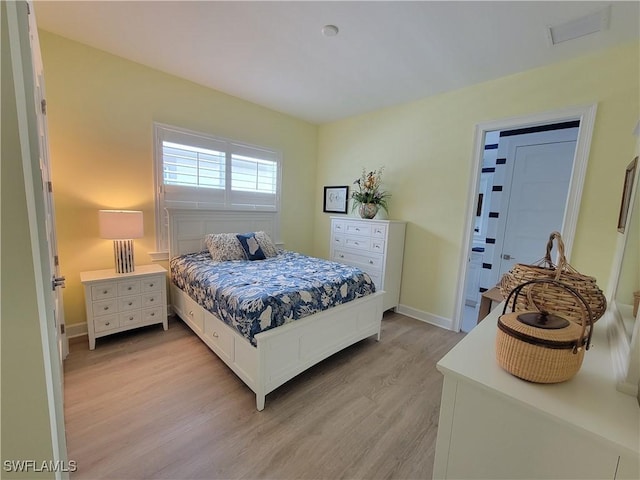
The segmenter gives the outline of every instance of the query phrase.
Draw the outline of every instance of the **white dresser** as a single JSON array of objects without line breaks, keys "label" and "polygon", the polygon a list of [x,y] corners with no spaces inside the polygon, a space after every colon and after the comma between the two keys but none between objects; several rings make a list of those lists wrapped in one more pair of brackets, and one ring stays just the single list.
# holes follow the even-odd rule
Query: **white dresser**
[{"label": "white dresser", "polygon": [[113,269],[81,272],[80,277],[85,289],[85,300],[90,351],[95,348],[95,339],[101,337],[143,326],[162,323],[164,330],[168,329],[166,298],[166,270],[158,265],[135,266],[135,271],[131,273],[119,274]]},{"label": "white dresser", "polygon": [[434,479],[618,479],[640,479],[640,409],[635,397],[621,393],[616,388],[616,379],[612,369],[610,351],[603,319],[595,325],[591,349],[586,352],[581,370],[570,381],[548,385],[531,383],[518,379],[499,367],[495,358],[495,340],[498,316],[503,312],[500,305],[476,327],[436,365],[444,377],[433,475]]},{"label": "white dresser", "polygon": [[378,291],[385,291],[383,306],[384,311],[398,306],[399,302],[406,223],[401,221],[379,220],[369,220],[350,217],[331,217],[331,235],[330,258],[334,261],[358,267],[367,273],[373,280]]}]

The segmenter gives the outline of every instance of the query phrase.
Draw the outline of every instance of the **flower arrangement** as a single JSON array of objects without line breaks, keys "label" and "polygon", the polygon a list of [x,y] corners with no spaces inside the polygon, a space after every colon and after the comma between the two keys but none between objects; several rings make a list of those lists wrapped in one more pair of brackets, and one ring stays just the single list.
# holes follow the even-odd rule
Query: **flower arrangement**
[{"label": "flower arrangement", "polygon": [[384,167],[381,167],[377,170],[368,172],[363,168],[361,176],[354,182],[355,188],[351,195],[353,202],[353,210],[357,206],[361,206],[361,216],[362,214],[362,206],[371,204],[376,205],[375,209],[377,214],[377,207],[382,207],[388,214],[388,208],[387,199],[392,195],[380,189]]}]

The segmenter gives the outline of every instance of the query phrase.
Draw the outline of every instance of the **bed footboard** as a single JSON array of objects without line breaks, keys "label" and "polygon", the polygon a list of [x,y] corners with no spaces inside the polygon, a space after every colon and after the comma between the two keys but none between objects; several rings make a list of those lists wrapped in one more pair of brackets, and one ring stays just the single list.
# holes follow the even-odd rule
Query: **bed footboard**
[{"label": "bed footboard", "polygon": [[266,395],[310,367],[343,349],[365,338],[376,334],[379,340],[383,310],[382,304],[384,292],[379,292],[332,308],[256,335],[257,347],[253,347],[244,337],[195,302],[173,284],[171,290],[174,309],[185,322],[217,356],[243,380],[256,394],[256,406],[259,411],[264,409]]}]

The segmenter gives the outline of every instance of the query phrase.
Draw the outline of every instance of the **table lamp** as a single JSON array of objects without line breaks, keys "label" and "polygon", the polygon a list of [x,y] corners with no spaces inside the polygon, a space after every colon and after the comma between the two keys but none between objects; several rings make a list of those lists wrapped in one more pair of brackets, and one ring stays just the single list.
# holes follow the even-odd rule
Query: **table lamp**
[{"label": "table lamp", "polygon": [[143,237],[143,211],[113,210],[99,210],[99,226],[101,238],[114,240],[114,249],[115,269],[117,273],[129,273],[134,272],[134,258],[133,239]]}]

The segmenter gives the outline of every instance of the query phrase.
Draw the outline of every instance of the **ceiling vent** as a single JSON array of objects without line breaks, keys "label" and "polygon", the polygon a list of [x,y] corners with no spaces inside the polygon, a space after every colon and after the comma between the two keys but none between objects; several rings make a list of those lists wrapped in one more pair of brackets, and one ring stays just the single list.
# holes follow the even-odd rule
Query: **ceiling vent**
[{"label": "ceiling vent", "polygon": [[607,7],[590,14],[574,19],[559,25],[547,27],[547,35],[551,45],[555,45],[559,43],[574,39],[608,29],[610,14],[610,6]]}]

